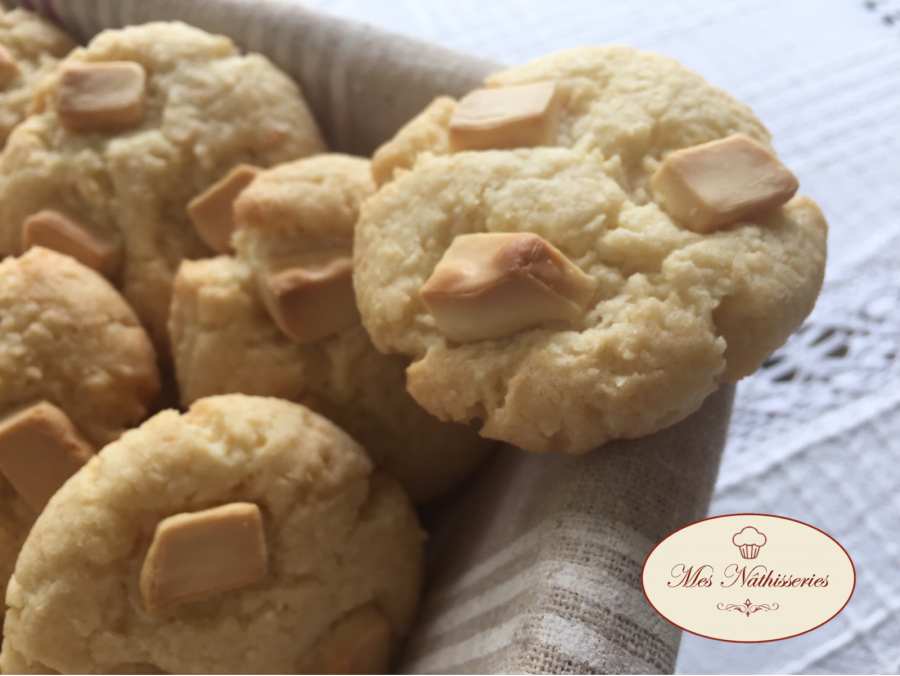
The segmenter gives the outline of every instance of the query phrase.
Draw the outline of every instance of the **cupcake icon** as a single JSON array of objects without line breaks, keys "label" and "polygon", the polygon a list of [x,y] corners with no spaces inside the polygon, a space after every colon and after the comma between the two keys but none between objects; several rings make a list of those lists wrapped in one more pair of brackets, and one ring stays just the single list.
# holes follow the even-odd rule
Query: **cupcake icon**
[{"label": "cupcake icon", "polygon": [[733,544],[739,548],[743,559],[753,559],[757,557],[760,547],[764,546],[767,540],[766,536],[754,528],[749,526],[744,528],[738,533],[733,536],[732,540]]}]

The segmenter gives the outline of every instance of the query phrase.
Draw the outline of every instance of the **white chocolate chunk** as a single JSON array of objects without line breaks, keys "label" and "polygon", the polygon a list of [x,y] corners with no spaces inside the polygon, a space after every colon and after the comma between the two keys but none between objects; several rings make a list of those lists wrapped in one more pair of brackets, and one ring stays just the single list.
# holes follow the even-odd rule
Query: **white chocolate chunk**
[{"label": "white chocolate chunk", "polygon": [[21,69],[15,59],[6,48],[0,45],[0,89],[4,88],[21,73]]},{"label": "white chocolate chunk", "polygon": [[222,179],[208,188],[192,200],[188,205],[188,213],[200,238],[213,250],[221,254],[230,254],[234,251],[231,245],[231,237],[234,230],[233,204],[239,195],[253,180],[259,174],[260,169],[251,165],[242,164],[234,168]]},{"label": "white chocolate chunk", "polygon": [[531,233],[486,233],[457,236],[419,292],[440,331],[451,340],[462,342],[501,338],[538,325],[546,321],[575,319],[583,312],[595,286],[594,280],[584,273],[551,244],[539,236]]},{"label": "white chocolate chunk", "polygon": [[152,614],[157,614],[171,607],[256,583],[267,575],[267,549],[259,507],[251,503],[232,503],[198,512],[178,514],[160,521],[140,573],[140,588],[145,608]]},{"label": "white chocolate chunk", "polygon": [[540,82],[533,84],[511,87],[474,90],[460,100],[450,122],[449,135],[452,151],[471,150],[500,149],[553,145],[557,133],[559,120],[559,103],[554,82]]},{"label": "white chocolate chunk", "polygon": [[313,342],[356,324],[360,319],[352,283],[352,259],[348,256],[336,258],[325,264],[313,267],[293,267],[271,275],[262,286],[263,301],[275,322],[288,337],[300,343]]},{"label": "white chocolate chunk", "polygon": [[23,250],[27,250],[34,246],[39,246],[68,255],[90,268],[109,278],[113,277],[118,269],[121,259],[121,246],[99,238],[69,217],[55,210],[44,210],[27,218],[23,227]]},{"label": "white chocolate chunk", "polygon": [[366,606],[352,611],[335,625],[328,636],[319,644],[316,653],[317,667],[320,674],[386,674],[389,666],[390,648],[390,626],[384,615],[373,606]]},{"label": "white chocolate chunk", "polygon": [[93,456],[93,449],[80,435],[64,412],[55,406],[45,401],[10,413],[0,421],[0,471],[30,507],[40,513],[57,490]]},{"label": "white chocolate chunk", "polygon": [[62,126],[70,132],[85,132],[126,128],[138,125],[142,121],[144,112],[146,75],[141,64],[129,61],[111,61],[105,62],[81,63],[77,62],[69,63],[64,66],[60,85],[57,112]]},{"label": "white chocolate chunk", "polygon": [[670,154],[651,178],[649,186],[661,199],[662,207],[674,218],[694,232],[706,233],[755,213],[775,208],[787,202],[796,192],[799,186],[797,179],[782,163],[764,148],[744,135],[736,134],[723,139],[676,151]]}]

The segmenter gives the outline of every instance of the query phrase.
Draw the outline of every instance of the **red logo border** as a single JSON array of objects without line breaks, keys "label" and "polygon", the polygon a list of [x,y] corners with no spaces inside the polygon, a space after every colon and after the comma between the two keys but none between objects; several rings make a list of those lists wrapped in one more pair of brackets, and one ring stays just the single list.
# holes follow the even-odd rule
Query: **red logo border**
[{"label": "red logo border", "polygon": [[[737,513],[705,518],[686,525],[671,533],[657,543],[645,559],[641,572],[641,588],[645,598],[657,614],[671,624],[688,633],[707,639],[731,643],[768,643],[790,639],[811,632],[829,622],[842,612],[852,598],[857,582],[857,577],[855,565],[847,550],[836,540],[827,533],[816,527],[796,519],[771,514],[751,513]],[[736,516],[758,516],[782,519],[798,523],[821,533],[831,540],[843,551],[851,565],[853,573],[853,586],[846,602],[836,613],[815,627],[802,632],[781,638],[752,641],[741,641],[717,638],[694,632],[674,622],[660,612],[649,599],[644,583],[644,573],[647,562],[657,548],[664,542],[681,531],[703,522],[723,518]]]}]

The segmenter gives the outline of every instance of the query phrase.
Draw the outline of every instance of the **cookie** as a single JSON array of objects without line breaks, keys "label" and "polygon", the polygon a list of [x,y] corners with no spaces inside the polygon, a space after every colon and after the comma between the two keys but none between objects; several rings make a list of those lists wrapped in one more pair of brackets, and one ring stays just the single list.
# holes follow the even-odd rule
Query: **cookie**
[{"label": "cookie", "polygon": [[148,329],[160,354],[167,355],[167,322],[172,280],[181,260],[212,254],[193,228],[186,209],[189,201],[240,163],[265,166],[325,150],[321,135],[296,85],[265,58],[256,54],[241,55],[229,39],[177,23],[152,23],[104,32],[64,60],[54,77],[45,81],[35,102],[38,113],[28,118],[10,137],[0,165],[0,253],[16,255],[27,245],[67,246],[66,252],[103,270],[120,289]]},{"label": "cookie", "polygon": [[131,308],[105,279],[67,256],[38,247],[17,258],[8,258],[0,263],[0,413],[39,400],[47,400],[63,410],[90,443],[99,448],[114,440],[145,415],[160,386],[153,347]]},{"label": "cookie", "polygon": [[160,386],[153,347],[133,312],[106,280],[69,257],[38,247],[17,258],[8,258],[0,263],[0,543],[0,593],[4,590],[19,550],[34,520],[51,494],[91,455],[144,417]]},{"label": "cookie", "polygon": [[[395,475],[417,503],[438,496],[458,484],[492,447],[469,426],[442,423],[419,407],[405,390],[406,358],[379,354],[359,322],[349,280],[329,287],[311,284],[313,305],[282,306],[267,286],[270,280],[298,266],[326,268],[335,260],[352,256],[352,235],[361,201],[373,191],[367,160],[337,155],[324,155],[285,164],[261,173],[240,195],[235,206],[237,256],[184,262],[176,277],[170,325],[175,367],[184,406],[204,396],[237,392],[278,397],[302,403],[332,419],[365,447],[377,465]],[[299,327],[310,332],[314,326],[317,333],[298,336]],[[306,319],[295,323],[283,313]],[[324,307],[315,297],[327,297]],[[350,291],[349,303],[341,295]]]},{"label": "cookie", "polygon": [[0,150],[4,145],[9,134],[26,116],[39,82],[54,69],[59,61],[77,46],[65,33],[37,14],[20,9],[5,11],[0,5]]},{"label": "cookie", "polygon": [[[657,431],[686,417],[722,382],[734,382],[754,371],[801,323],[814,306],[824,275],[827,226],[818,206],[805,197],[790,197],[796,189],[772,154],[767,132],[749,109],[670,59],[621,47],[597,47],[564,52],[488,78],[488,85],[499,91],[545,83],[551,91],[519,91],[514,98],[479,100],[460,115],[461,103],[440,98],[374,155],[373,173],[383,185],[365,204],[356,230],[354,283],[363,323],[379,351],[413,357],[406,383],[415,400],[442,420],[484,421],[480,434],[534,451],[587,452],[611,439],[637,437]],[[511,142],[529,147],[497,150],[457,149],[453,144],[483,146],[486,138],[505,149]],[[755,172],[762,172],[768,193],[746,196]]]},{"label": "cookie", "polygon": [[[651,199],[642,190],[663,156],[674,151],[742,132],[771,151],[769,133],[748,107],[671,58],[622,46],[597,46],[566,50],[493,75],[486,79],[487,91],[507,91],[540,84],[555,84],[552,102],[537,121],[545,124],[547,133],[507,147],[540,146],[566,147],[588,152],[598,149],[606,158],[619,157],[628,189],[639,200]],[[461,102],[440,96],[373,155],[373,175],[380,186],[392,179],[397,170],[411,170],[419,154],[448,155],[461,149],[454,146],[454,127],[467,122],[466,118],[455,120]],[[503,104],[501,100],[494,110],[480,110],[483,115],[493,115],[494,134],[501,133]],[[490,147],[497,149],[496,137]]]},{"label": "cookie", "polygon": [[0,670],[10,673],[292,673],[383,673],[389,657],[411,626],[421,583],[423,534],[408,498],[388,475],[375,472],[361,447],[331,423],[301,406],[280,400],[232,395],[196,401],[186,414],[165,410],[105,448],[59,491],[39,518],[22,551],[10,587]]}]

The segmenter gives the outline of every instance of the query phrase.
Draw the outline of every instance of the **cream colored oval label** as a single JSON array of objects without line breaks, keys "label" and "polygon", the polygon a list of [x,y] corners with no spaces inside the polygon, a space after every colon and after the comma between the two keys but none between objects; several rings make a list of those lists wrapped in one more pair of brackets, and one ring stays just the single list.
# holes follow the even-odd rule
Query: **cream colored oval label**
[{"label": "cream colored oval label", "polygon": [[694,523],[668,536],[647,556],[642,575],[644,592],[652,606],[666,619],[685,630],[712,639],[737,642],[763,642],[785,639],[813,630],[836,616],[847,604],[855,587],[855,569],[847,552],[833,539],[822,531],[801,522],[771,515],[740,514],[715,517]]}]

